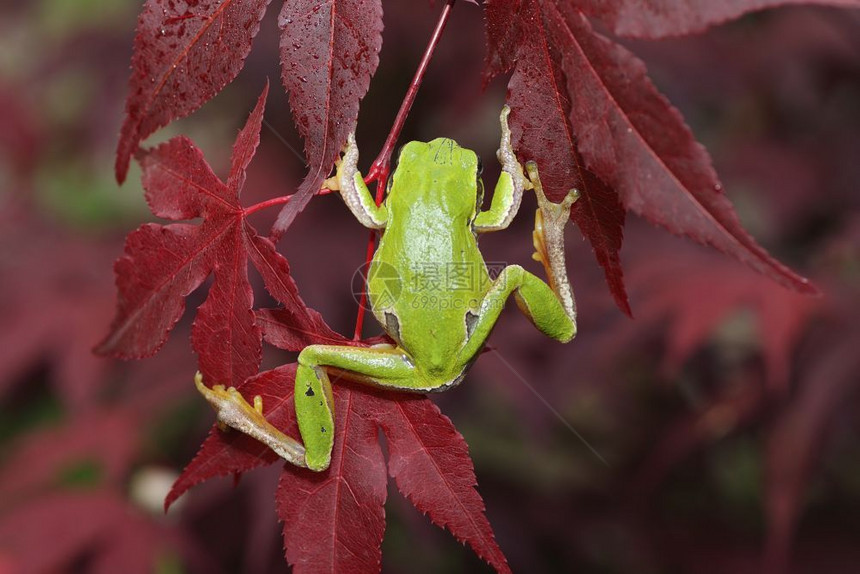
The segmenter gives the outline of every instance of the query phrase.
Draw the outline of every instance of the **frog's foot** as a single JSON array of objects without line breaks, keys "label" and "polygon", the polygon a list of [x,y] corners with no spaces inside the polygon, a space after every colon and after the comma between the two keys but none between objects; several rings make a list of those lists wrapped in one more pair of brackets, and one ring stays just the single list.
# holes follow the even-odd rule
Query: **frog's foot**
[{"label": "frog's foot", "polygon": [[307,467],[305,460],[305,448],[300,442],[284,434],[270,423],[262,414],[263,408],[262,396],[254,396],[254,403],[252,407],[235,387],[226,388],[222,385],[216,385],[209,389],[203,382],[202,374],[198,372],[195,377],[195,384],[198,390],[216,411],[218,427],[223,430],[230,427],[252,437],[266,445],[283,458],[296,466]]},{"label": "frog's foot", "polygon": [[[327,189],[333,191],[340,191],[348,188],[355,175],[358,171],[357,165],[358,159],[358,149],[354,132],[350,132],[348,136],[347,143],[342,151],[342,155],[335,159],[335,174],[322,182],[322,189]],[[344,182],[345,177],[350,178]]]},{"label": "frog's foot", "polygon": [[575,317],[575,304],[572,291],[568,282],[565,264],[564,239],[564,230],[569,220],[571,207],[580,197],[578,190],[572,188],[560,203],[553,203],[545,196],[535,162],[527,162],[526,167],[537,198],[538,206],[535,217],[535,227],[533,233],[533,243],[536,250],[532,258],[542,263],[546,271],[550,286],[559,298],[567,313],[571,318]]},{"label": "frog's foot", "polygon": [[321,185],[321,190],[328,190],[334,192],[340,192],[340,180],[343,162],[340,154],[335,160],[335,174],[325,179]]}]

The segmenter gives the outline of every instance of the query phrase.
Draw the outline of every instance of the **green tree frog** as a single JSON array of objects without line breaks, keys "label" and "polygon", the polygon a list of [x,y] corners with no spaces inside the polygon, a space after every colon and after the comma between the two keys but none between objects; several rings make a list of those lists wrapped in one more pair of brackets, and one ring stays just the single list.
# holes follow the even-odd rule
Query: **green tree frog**
[{"label": "green tree frog", "polygon": [[[392,390],[424,393],[446,390],[460,383],[483,347],[508,297],[513,293],[519,307],[542,333],[565,343],[576,335],[575,301],[565,270],[563,232],[578,191],[572,190],[559,205],[546,200],[534,162],[527,164],[528,179],[513,152],[507,120],[509,109],[506,105],[501,114],[502,139],[497,155],[503,168],[489,208],[482,212],[483,188],[480,162],[475,153],[444,137],[427,143],[411,141],[402,148],[384,202],[377,206],[357,168],[358,150],[353,133],[350,137],[335,175],[324,184],[339,193],[358,221],[370,228],[384,230],[369,269],[367,289],[373,314],[396,344],[372,347],[310,345],[299,354],[295,385],[295,409],[302,441],[284,435],[263,417],[260,396],[250,406],[235,388],[206,387],[198,373],[196,386],[216,410],[220,426],[230,426],[263,442],[292,464],[320,471],[329,467],[334,438],[335,417],[329,371],[353,381]],[[535,258],[544,264],[549,285],[517,264],[508,266],[492,279],[477,244],[477,234],[506,229],[518,211],[524,189],[534,189],[539,203],[534,232]]]}]

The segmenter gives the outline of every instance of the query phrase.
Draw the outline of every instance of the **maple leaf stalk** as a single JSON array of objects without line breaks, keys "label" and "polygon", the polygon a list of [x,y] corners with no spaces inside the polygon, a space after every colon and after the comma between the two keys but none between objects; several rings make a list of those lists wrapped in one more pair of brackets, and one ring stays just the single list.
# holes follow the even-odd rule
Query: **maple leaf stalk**
[{"label": "maple leaf stalk", "polygon": [[[448,21],[452,9],[456,0],[447,0],[441,12],[437,23],[398,112],[391,129],[383,146],[364,179],[366,183],[376,182],[376,190],[375,201],[378,207],[383,200],[387,182],[390,172],[391,155],[413,104],[429,64]],[[362,289],[356,320],[353,340],[361,340],[367,297],[366,289]],[[366,251],[365,268],[368,268],[374,254],[377,234],[377,230],[370,230]]]},{"label": "maple leaf stalk", "polygon": [[[246,217],[252,214],[270,207],[287,204],[293,197],[291,193],[290,195],[282,196],[274,198],[255,204],[244,209],[243,212]],[[330,189],[323,188],[315,195],[326,195],[332,193]]]}]

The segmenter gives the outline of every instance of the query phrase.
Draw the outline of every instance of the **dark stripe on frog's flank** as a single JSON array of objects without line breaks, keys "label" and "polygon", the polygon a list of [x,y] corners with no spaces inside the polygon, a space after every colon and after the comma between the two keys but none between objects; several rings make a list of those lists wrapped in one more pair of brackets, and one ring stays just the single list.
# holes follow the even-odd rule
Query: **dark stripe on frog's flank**
[{"label": "dark stripe on frog's flank", "polygon": [[399,343],[401,342],[401,337],[399,321],[397,317],[394,313],[388,312],[384,312],[385,322],[385,332]]},{"label": "dark stripe on frog's flank", "polygon": [[470,310],[467,310],[465,315],[466,331],[467,337],[470,337],[478,320],[478,315],[474,313]]}]

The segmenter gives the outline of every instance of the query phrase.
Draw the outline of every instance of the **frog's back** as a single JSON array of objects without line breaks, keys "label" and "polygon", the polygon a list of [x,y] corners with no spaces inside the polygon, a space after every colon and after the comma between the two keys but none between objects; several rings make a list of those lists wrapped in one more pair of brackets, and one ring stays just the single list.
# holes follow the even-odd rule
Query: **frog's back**
[{"label": "frog's back", "polygon": [[477,159],[474,152],[461,148],[452,140],[441,138],[428,143],[412,142],[404,146],[386,203],[389,219],[375,256],[369,288],[374,314],[390,335],[396,339],[430,375],[448,376],[456,360],[459,348],[467,337],[466,315],[471,311],[474,315],[490,283],[471,225],[478,207],[480,183],[477,177]]}]

